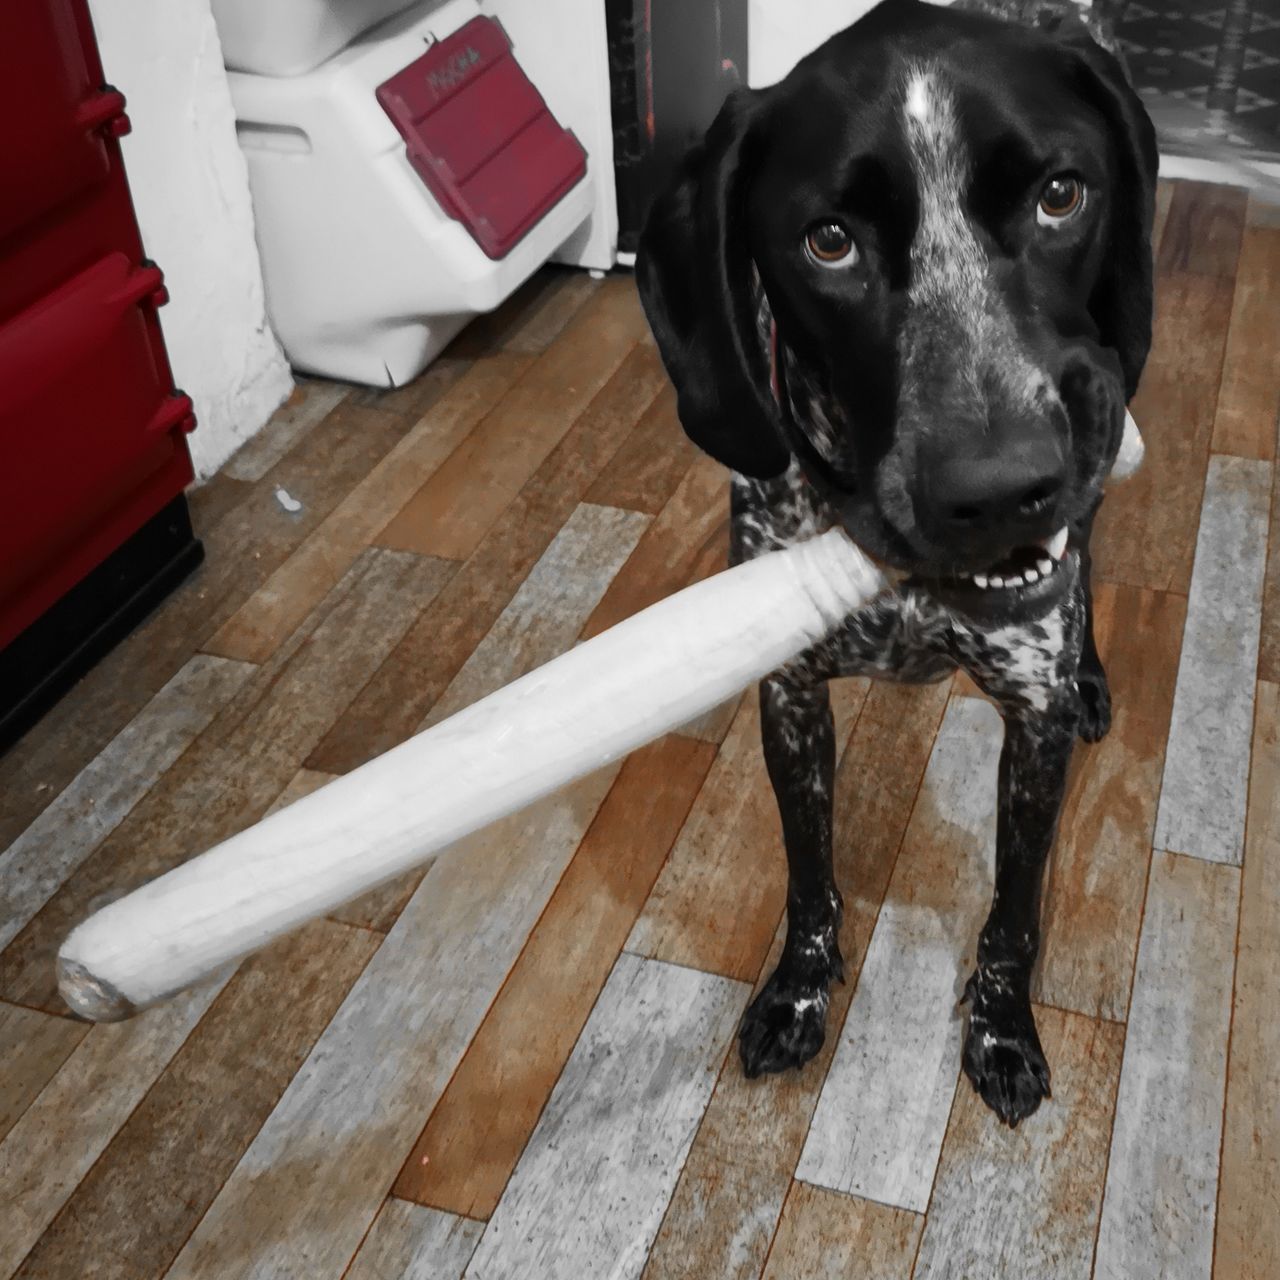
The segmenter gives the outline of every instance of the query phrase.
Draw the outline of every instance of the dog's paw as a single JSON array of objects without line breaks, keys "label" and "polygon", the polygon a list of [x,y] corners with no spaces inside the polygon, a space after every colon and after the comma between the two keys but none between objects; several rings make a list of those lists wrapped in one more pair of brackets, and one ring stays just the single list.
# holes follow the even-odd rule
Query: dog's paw
[{"label": "dog's paw", "polygon": [[1100,667],[1097,671],[1080,670],[1077,677],[1077,689],[1079,694],[1080,716],[1077,733],[1085,743],[1097,743],[1108,733],[1112,722],[1111,699],[1107,677]]},{"label": "dog's paw", "polygon": [[802,1066],[819,1052],[825,1040],[825,1024],[828,1005],[827,986],[800,986],[780,976],[780,972],[775,972],[744,1014],[739,1033],[739,1051],[745,1074],[749,1078]]},{"label": "dog's paw", "polygon": [[1003,1123],[1013,1128],[1036,1111],[1043,1100],[1051,1096],[1049,1067],[1043,1053],[1029,1008],[1022,1016],[985,1016],[975,1011],[971,1016],[965,1039],[962,1062],[965,1073],[982,1099]]}]

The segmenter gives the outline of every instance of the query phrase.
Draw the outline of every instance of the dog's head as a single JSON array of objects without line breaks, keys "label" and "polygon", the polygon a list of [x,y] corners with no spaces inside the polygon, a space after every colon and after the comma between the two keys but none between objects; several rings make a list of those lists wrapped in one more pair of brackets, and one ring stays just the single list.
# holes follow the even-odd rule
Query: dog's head
[{"label": "dog's head", "polygon": [[1053,594],[1060,572],[1043,570],[1049,550],[1061,558],[1061,529],[1088,522],[1121,439],[1125,403],[1135,390],[1151,341],[1151,251],[1156,149],[1151,123],[1116,61],[1079,31],[1060,37],[910,0],[891,0],[817,50],[772,90],[734,93],[651,212],[639,249],[638,280],[647,315],[677,392],[681,421],[695,443],[736,471],[761,479],[782,474],[795,458],[835,503],[850,534],[871,553],[970,603],[977,592],[1002,595],[1005,613]]}]

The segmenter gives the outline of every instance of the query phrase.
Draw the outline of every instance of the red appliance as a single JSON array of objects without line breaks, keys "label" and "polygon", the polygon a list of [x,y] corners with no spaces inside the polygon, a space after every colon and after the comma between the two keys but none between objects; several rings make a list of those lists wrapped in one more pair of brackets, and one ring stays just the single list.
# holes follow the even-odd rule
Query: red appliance
[{"label": "red appliance", "polygon": [[83,669],[131,627],[201,559],[201,546],[192,536],[183,490],[193,477],[184,434],[195,426],[190,399],[174,388],[156,309],[166,301],[161,272],[144,255],[117,140],[130,130],[123,96],[105,83],[85,0],[9,0],[0,11],[0,192],[0,750],[15,738]]}]

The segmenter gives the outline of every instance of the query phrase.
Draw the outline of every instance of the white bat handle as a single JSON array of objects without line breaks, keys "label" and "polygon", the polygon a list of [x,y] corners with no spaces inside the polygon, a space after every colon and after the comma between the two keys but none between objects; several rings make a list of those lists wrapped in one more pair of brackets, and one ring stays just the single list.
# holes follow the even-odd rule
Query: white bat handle
[{"label": "white bat handle", "polygon": [[1109,476],[1109,482],[1119,483],[1129,478],[1140,468],[1145,455],[1145,445],[1136,423],[1131,414],[1126,410],[1125,415],[1124,432],[1121,444]]}]

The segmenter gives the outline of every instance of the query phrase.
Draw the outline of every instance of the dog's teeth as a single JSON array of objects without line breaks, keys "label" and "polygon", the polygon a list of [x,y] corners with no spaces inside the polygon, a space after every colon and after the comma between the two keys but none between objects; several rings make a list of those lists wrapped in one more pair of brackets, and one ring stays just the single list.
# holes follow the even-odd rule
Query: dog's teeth
[{"label": "dog's teeth", "polygon": [[1040,572],[1034,568],[1024,570],[1023,575],[1024,581],[1029,584],[1039,580],[1041,576]]},{"label": "dog's teeth", "polygon": [[1050,539],[1046,547],[1052,558],[1056,561],[1060,561],[1065,553],[1068,539],[1068,530],[1065,525]]},{"label": "dog's teeth", "polygon": [[1003,589],[1006,585],[1006,581],[1002,576],[996,575],[992,575],[989,580],[992,587],[998,589]]},{"label": "dog's teeth", "polygon": [[1042,576],[1046,576],[1055,570],[1055,562],[1047,557],[1037,557],[1036,567]]},{"label": "dog's teeth", "polygon": [[988,577],[982,574],[975,574],[972,579],[975,585],[981,589],[987,589],[990,584]]}]

